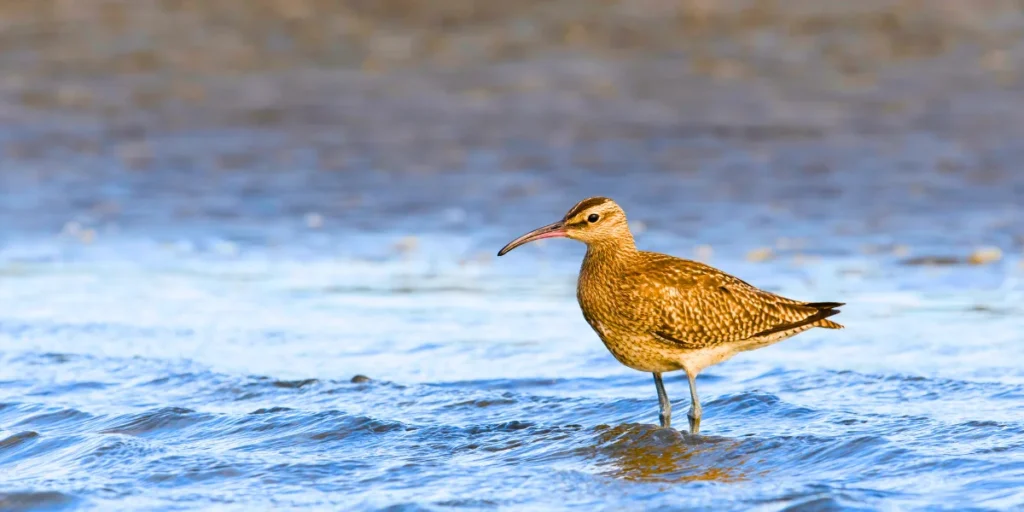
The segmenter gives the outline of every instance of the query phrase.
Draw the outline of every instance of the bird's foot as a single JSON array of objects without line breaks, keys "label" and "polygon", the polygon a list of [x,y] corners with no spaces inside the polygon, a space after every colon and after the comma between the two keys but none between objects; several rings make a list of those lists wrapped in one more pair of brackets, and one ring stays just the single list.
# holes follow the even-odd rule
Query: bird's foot
[{"label": "bird's foot", "polygon": [[700,425],[700,416],[696,416],[691,413],[687,415],[689,421],[690,433],[692,435],[696,435],[699,433]]}]

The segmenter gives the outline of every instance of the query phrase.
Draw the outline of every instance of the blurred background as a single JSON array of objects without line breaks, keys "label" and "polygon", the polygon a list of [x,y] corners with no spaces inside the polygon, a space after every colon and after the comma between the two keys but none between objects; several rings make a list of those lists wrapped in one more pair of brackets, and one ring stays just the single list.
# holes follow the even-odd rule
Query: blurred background
[{"label": "blurred background", "polygon": [[[1024,230],[1024,2],[988,0],[719,0],[348,0],[6,0],[0,8],[0,509],[113,507],[117,509],[319,507],[404,510],[517,508],[638,510],[658,507],[814,510],[1024,506],[1023,310]],[[625,207],[640,247],[705,261],[758,286],[804,300],[845,302],[842,333],[814,331],[711,369],[700,376],[706,440],[681,439],[656,430],[657,404],[650,378],[616,363],[580,317],[573,290],[583,247],[567,240],[533,244],[497,260],[493,254],[511,238],[561,217],[578,199],[608,195]],[[680,419],[687,406],[685,378],[675,374],[666,382]]]}]

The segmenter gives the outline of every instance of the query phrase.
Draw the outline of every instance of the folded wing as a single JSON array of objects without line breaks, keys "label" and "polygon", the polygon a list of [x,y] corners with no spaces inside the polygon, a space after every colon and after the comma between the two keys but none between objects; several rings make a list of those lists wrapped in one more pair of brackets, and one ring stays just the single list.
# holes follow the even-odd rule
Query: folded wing
[{"label": "folded wing", "polygon": [[637,268],[637,277],[642,272],[648,280],[653,275],[659,278],[648,283],[648,296],[653,296],[657,304],[656,314],[652,315],[650,327],[654,333],[665,339],[694,349],[756,338],[809,325],[828,328],[841,328],[842,326],[825,319],[840,312],[837,308],[843,304],[832,302],[807,303],[793,300],[756,288],[746,282],[700,263],[666,256],[648,261],[650,266],[660,267],[654,273]]}]

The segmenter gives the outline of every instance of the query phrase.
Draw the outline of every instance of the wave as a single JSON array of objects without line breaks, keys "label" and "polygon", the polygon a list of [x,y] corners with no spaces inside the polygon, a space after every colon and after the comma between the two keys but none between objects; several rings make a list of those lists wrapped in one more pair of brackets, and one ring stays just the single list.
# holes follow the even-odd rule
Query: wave
[{"label": "wave", "polygon": [[25,491],[23,492],[0,492],[0,510],[12,512],[48,510],[65,508],[73,505],[79,500],[75,497],[71,495],[54,491]]}]

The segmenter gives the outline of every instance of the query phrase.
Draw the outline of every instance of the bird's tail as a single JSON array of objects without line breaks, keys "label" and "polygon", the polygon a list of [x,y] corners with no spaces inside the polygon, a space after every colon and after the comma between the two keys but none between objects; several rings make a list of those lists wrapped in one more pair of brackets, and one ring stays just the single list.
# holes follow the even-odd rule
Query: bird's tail
[{"label": "bird's tail", "polygon": [[846,304],[845,303],[831,302],[819,302],[815,303],[803,303],[804,306],[812,307],[819,310],[818,318],[820,319],[813,323],[813,326],[818,327],[832,329],[841,329],[845,327],[842,325],[827,319],[829,317],[837,314],[841,312],[838,308]]}]

